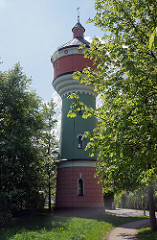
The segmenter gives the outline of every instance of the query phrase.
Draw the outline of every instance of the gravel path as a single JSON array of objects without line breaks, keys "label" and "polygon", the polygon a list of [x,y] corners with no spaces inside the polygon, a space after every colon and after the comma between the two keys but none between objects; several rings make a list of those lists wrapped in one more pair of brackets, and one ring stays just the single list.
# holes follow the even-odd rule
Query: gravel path
[{"label": "gravel path", "polygon": [[148,225],[149,223],[149,219],[144,219],[146,220],[141,220],[129,223],[122,225],[121,226],[116,228],[112,231],[110,232],[108,240],[137,240],[136,236],[137,232],[137,230],[145,225]]},{"label": "gravel path", "polygon": [[[130,223],[124,224],[119,227],[118,227],[111,231],[109,235],[108,240],[137,240],[136,236],[137,232],[138,229],[146,225],[148,225],[150,220],[148,219],[144,219],[146,220],[141,220],[132,222]],[[114,210],[107,210],[105,211],[114,214],[118,216],[127,217],[134,217],[144,215],[144,211],[139,210],[125,209],[118,209]],[[145,213],[145,215],[147,215],[149,214],[147,210]]]}]

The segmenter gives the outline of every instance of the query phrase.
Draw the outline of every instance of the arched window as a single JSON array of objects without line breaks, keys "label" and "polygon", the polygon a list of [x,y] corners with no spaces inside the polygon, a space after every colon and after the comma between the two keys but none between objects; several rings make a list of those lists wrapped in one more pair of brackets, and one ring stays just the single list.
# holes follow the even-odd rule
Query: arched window
[{"label": "arched window", "polygon": [[84,194],[84,183],[82,178],[81,177],[78,181],[78,196],[83,196]]},{"label": "arched window", "polygon": [[78,148],[81,149],[82,149],[82,135],[80,135],[82,134],[78,135]]},{"label": "arched window", "polygon": [[79,28],[78,33],[79,38],[81,35],[81,30]]},{"label": "arched window", "polygon": [[56,61],[56,70],[59,69],[59,61]]}]

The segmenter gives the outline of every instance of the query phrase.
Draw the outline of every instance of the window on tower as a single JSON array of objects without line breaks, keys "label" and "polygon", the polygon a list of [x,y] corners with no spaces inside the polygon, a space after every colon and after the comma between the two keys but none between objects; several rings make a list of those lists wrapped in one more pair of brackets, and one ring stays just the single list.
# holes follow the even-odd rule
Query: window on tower
[{"label": "window on tower", "polygon": [[81,35],[81,30],[79,28],[78,33],[79,38]]},{"label": "window on tower", "polygon": [[78,181],[78,196],[83,196],[84,194],[84,182],[82,178],[81,177]]},{"label": "window on tower", "polygon": [[82,135],[78,135],[78,148],[81,149],[82,149],[83,145],[82,147],[83,140],[82,142]]},{"label": "window on tower", "polygon": [[60,62],[56,61],[56,71],[59,67],[59,63]]}]

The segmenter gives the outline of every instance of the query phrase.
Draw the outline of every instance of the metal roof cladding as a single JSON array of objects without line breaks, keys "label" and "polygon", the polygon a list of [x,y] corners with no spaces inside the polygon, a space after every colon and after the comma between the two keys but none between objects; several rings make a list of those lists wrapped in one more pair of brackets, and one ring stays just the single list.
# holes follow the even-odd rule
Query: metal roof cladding
[{"label": "metal roof cladding", "polygon": [[87,46],[85,47],[89,47],[89,45],[90,43],[84,39],[79,37],[75,38],[70,41],[62,46],[58,49],[59,51],[64,49],[67,48],[74,47],[78,47],[84,44]]},{"label": "metal roof cladding", "polygon": [[[74,38],[65,44],[58,48],[58,51],[65,49],[65,48],[78,47],[82,45],[86,45],[87,48],[89,48],[89,45],[90,43],[82,37],[77,36],[77,37]],[[72,29],[72,32],[74,32],[74,30],[78,28],[78,29],[82,29],[83,31],[84,32],[85,32],[85,28],[83,27],[79,21],[78,21]]]},{"label": "metal roof cladding", "polygon": [[82,28],[84,31],[85,33],[85,28],[82,26],[80,22],[77,22],[73,28],[72,27],[72,31],[76,28]]}]

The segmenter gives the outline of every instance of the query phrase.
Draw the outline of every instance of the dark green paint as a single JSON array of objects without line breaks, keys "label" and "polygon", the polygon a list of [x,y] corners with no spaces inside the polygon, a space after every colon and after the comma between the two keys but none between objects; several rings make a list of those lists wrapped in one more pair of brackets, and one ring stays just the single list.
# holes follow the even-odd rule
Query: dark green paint
[{"label": "dark green paint", "polygon": [[[84,131],[89,131],[91,132],[96,126],[96,119],[93,117],[87,119],[83,119],[81,115],[77,114],[78,115],[74,118],[67,117],[68,112],[69,112],[72,101],[71,99],[67,99],[67,95],[62,98],[62,117],[61,132],[60,155],[61,159],[91,159],[89,156],[89,151],[85,151],[84,149],[88,141],[87,140],[83,140],[83,149],[79,149],[78,146],[78,141],[77,137],[80,133],[81,134],[83,135]],[[95,110],[95,103],[96,101],[94,96],[88,94],[82,93],[83,94],[78,94],[80,98],[80,101],[84,103],[89,106],[93,107]]]}]

